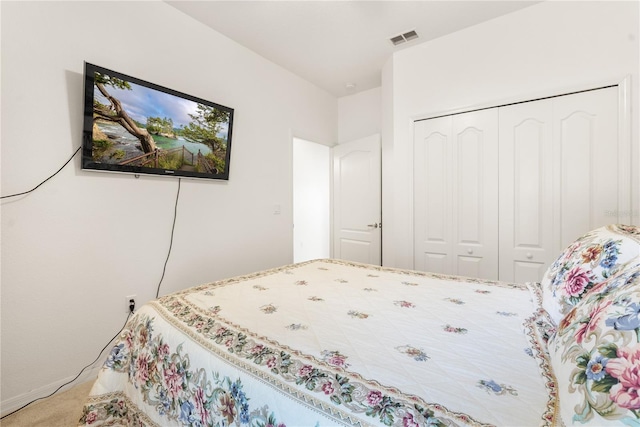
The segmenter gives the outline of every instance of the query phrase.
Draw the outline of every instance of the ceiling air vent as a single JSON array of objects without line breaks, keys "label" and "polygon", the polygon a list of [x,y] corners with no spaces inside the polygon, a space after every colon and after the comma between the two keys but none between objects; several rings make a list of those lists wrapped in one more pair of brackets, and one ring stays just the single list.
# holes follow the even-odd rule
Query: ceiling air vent
[{"label": "ceiling air vent", "polygon": [[413,30],[390,38],[390,42],[391,41],[393,45],[399,45],[399,44],[413,40],[419,37],[416,31],[414,30]]}]

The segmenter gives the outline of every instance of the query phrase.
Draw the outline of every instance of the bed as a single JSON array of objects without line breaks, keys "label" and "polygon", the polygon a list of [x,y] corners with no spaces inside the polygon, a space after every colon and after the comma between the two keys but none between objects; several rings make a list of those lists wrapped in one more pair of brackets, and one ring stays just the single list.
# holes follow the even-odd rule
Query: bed
[{"label": "bed", "polygon": [[80,425],[175,426],[541,426],[584,424],[640,425],[640,228],[612,224],[582,236],[565,250],[538,283],[514,284],[396,269],[330,259],[314,260],[197,286],[159,298],[139,308],[124,329],[105,362],[85,404]]}]

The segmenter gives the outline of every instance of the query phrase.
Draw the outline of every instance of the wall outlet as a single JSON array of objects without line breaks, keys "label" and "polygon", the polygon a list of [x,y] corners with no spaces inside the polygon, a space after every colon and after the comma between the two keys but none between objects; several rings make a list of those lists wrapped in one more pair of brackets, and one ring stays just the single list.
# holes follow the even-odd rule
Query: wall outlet
[{"label": "wall outlet", "polygon": [[130,295],[125,297],[126,299],[126,311],[127,313],[132,312],[131,307],[130,309],[131,304],[132,299],[133,300],[134,310],[136,307],[137,309],[136,300],[137,295]]}]

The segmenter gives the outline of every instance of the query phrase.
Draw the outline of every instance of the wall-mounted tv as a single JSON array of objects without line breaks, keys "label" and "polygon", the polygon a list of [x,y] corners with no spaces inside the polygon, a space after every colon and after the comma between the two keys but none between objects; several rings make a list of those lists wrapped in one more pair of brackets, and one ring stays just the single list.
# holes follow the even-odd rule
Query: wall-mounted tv
[{"label": "wall-mounted tv", "polygon": [[91,170],[197,178],[228,180],[234,109],[227,107],[85,62],[84,126],[83,133],[82,168]]}]

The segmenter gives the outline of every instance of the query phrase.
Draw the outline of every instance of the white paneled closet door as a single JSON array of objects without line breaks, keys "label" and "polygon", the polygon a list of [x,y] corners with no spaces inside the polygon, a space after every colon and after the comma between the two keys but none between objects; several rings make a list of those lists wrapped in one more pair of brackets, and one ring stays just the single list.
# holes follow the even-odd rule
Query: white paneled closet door
[{"label": "white paneled closet door", "polygon": [[414,267],[419,270],[492,279],[498,279],[498,112],[496,108],[478,111],[416,122],[414,130]]},{"label": "white paneled closet door", "polygon": [[603,225],[629,221],[630,178],[628,148],[618,134],[618,87],[610,87],[509,106],[500,108],[500,280],[520,282],[539,281],[547,267],[567,245],[586,232]]},{"label": "white paneled closet door", "polygon": [[452,182],[451,178],[452,138],[452,118],[449,116],[416,122],[414,129],[414,268],[418,270],[445,274],[453,272],[452,233]]},{"label": "white paneled closet door", "polygon": [[553,142],[553,122],[552,99],[519,104],[499,109],[500,130],[499,137],[499,147],[500,179],[499,190],[500,242],[500,259],[499,263],[500,279],[521,283],[529,281],[539,282],[550,261],[555,255],[553,240],[554,157]]},{"label": "white paneled closet door", "polygon": [[540,281],[545,271],[562,250],[578,237],[595,228],[612,223],[631,223],[631,174],[630,141],[621,134],[628,106],[622,102],[621,89],[617,86],[605,88],[465,113],[418,121],[414,128],[414,268],[420,270],[515,282]]},{"label": "white paneled closet door", "polygon": [[557,162],[554,178],[556,182],[554,200],[556,206],[555,217],[558,225],[555,244],[557,253],[584,233],[595,228],[612,223],[630,223],[630,153],[618,131],[618,87],[601,89],[560,97],[554,99],[554,130],[553,134],[554,158]]}]

